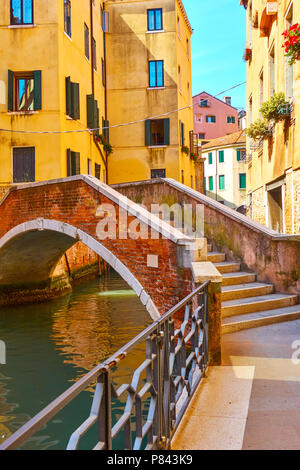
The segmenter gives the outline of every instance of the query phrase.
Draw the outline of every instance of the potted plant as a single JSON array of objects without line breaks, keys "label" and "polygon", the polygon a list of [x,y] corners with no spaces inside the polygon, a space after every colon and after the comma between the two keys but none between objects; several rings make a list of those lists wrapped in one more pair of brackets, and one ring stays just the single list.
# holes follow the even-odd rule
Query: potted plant
[{"label": "potted plant", "polygon": [[113,149],[111,145],[106,140],[103,134],[99,134],[97,137],[97,141],[102,144],[104,151],[109,155],[113,153]]},{"label": "potted plant", "polygon": [[197,161],[197,156],[198,158],[197,154],[193,153],[190,154],[190,159],[193,161]]},{"label": "potted plant", "polygon": [[290,103],[286,101],[284,93],[280,92],[281,93],[274,94],[269,101],[263,103],[260,109],[261,114],[264,119],[269,122],[277,122],[287,118],[291,115],[292,107]]},{"label": "potted plant", "polygon": [[251,124],[247,130],[246,128],[246,133],[248,137],[254,140],[263,140],[269,137],[272,133],[267,122],[265,120],[259,119],[258,120]]},{"label": "potted plant", "polygon": [[181,151],[187,155],[189,155],[189,148],[186,146],[182,146]]},{"label": "potted plant", "polygon": [[300,60],[300,24],[296,23],[286,30],[283,34],[285,41],[282,47],[286,49],[285,50],[286,55],[289,59],[289,64],[292,65],[297,61],[295,60]]}]

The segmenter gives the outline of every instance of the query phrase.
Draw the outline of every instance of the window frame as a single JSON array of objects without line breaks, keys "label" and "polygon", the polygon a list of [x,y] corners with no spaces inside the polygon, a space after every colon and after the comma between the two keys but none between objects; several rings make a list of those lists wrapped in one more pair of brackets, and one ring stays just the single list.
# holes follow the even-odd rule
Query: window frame
[{"label": "window frame", "polygon": [[18,23],[13,22],[13,0],[10,0],[10,22],[11,26],[34,25],[34,0],[31,0],[31,10],[32,22],[28,23],[26,22],[25,24],[24,19],[24,10],[23,6],[24,0],[20,0],[21,4],[21,21],[22,22]]},{"label": "window frame", "polygon": [[[71,17],[71,0],[64,0],[64,31],[66,35],[70,38],[72,37]],[[70,17],[69,26],[67,23],[66,9],[67,5],[69,8],[69,19]],[[69,32],[68,29],[68,25],[69,27]]]},{"label": "window frame", "polygon": [[[149,88],[153,89],[156,88],[164,88],[165,84],[164,75],[164,60],[150,60],[152,61],[148,61],[148,82]],[[158,63],[162,63],[162,85],[158,85],[157,82],[157,65]],[[150,66],[151,63],[155,63],[155,81],[156,85],[154,86],[151,85]]]},{"label": "window frame", "polygon": [[[17,112],[32,112],[35,110],[34,107],[34,86],[35,88],[34,79],[34,73],[29,72],[31,73],[18,74],[14,74],[14,110]],[[25,96],[25,104],[27,105],[24,109],[20,109],[19,106],[20,97],[19,94],[19,81],[21,80],[25,80],[26,85],[24,90]],[[28,82],[29,80],[33,80],[33,109],[28,109],[28,99],[27,92]]]},{"label": "window frame", "polygon": [[[163,8],[153,8],[151,9],[147,9],[147,32],[163,31]],[[159,11],[161,12],[161,28],[157,28],[156,25],[156,12]],[[150,29],[149,15],[150,12],[155,12],[154,17],[154,29]]]},{"label": "window frame", "polygon": [[88,26],[84,21],[84,40],[85,58],[89,61],[90,59],[90,31]]},{"label": "window frame", "polygon": [[[216,116],[214,115],[206,115],[206,123],[216,123]],[[211,118],[213,118],[212,120],[208,120]]]}]

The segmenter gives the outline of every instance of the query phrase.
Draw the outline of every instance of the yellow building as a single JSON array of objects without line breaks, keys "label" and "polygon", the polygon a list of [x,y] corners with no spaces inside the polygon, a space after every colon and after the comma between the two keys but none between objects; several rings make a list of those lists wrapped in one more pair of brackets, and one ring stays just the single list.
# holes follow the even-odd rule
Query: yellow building
[{"label": "yellow building", "polygon": [[97,118],[106,120],[105,109],[105,92],[102,65],[104,58],[104,35],[101,18],[102,0],[25,0],[3,0],[1,4],[0,23],[1,59],[0,76],[0,128],[9,130],[9,132],[0,131],[0,184],[46,180],[81,173],[95,175],[102,180],[106,181],[106,155],[96,136],[92,132],[55,134],[21,133],[16,131],[77,131],[97,127]]},{"label": "yellow building", "polygon": [[248,172],[247,179],[249,214],[253,219],[270,227],[280,232],[293,233],[300,233],[300,75],[300,61],[296,60],[295,65],[290,65],[282,47],[284,40],[282,33],[292,25],[300,21],[300,0],[292,0],[270,1],[265,0],[239,1],[247,10],[247,48],[245,54],[247,62],[247,93],[248,107],[247,111],[248,127],[258,119],[262,117],[260,111],[261,105],[276,94],[281,92],[285,93],[285,99],[291,104],[285,109],[286,118],[277,121],[271,120],[268,125],[268,137],[254,140],[247,139]]},{"label": "yellow building", "polygon": [[[73,132],[125,123],[163,114],[192,103],[191,59],[190,42],[192,31],[181,0],[120,1],[86,0],[3,0],[0,16],[1,62],[0,73],[0,128],[8,131],[0,131],[0,184],[47,180],[77,174],[91,174],[108,183],[119,183],[167,175],[194,187],[195,183],[194,163],[189,156],[181,151],[181,147],[190,147],[189,132],[193,130],[193,108],[171,114],[165,118],[116,129],[90,132]],[[109,139],[114,148],[110,156]],[[47,131],[58,133],[39,133]]]},{"label": "yellow building", "polygon": [[[188,149],[193,149],[193,131],[190,145],[190,133],[193,129],[193,107],[161,117],[162,114],[192,105],[191,50],[190,46],[192,30],[181,0],[155,0],[137,1],[109,0],[104,4],[110,18],[110,31],[107,35],[107,99],[109,120],[111,124],[121,124],[129,122],[142,121],[129,126],[110,129],[110,137],[114,152],[109,158],[109,183],[119,183],[161,177],[173,178],[195,188],[195,166]],[[142,120],[158,116],[157,119]],[[188,154],[181,151],[184,146],[185,150]]]}]

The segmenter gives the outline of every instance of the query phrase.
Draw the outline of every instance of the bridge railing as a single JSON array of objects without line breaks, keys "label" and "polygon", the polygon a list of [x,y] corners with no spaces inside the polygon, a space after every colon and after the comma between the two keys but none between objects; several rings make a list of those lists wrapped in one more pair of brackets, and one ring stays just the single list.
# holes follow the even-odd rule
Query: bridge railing
[{"label": "bridge railing", "polygon": [[[199,287],[163,316],[142,332],[114,355],[93,369],[11,436],[0,446],[0,450],[10,450],[17,449],[48,422],[72,400],[88,387],[95,386],[93,400],[89,417],[74,431],[70,438],[67,449],[72,450],[77,449],[81,439],[94,425],[97,431],[97,440],[93,448],[95,450],[111,450],[116,436],[123,441],[122,449],[131,450],[169,449],[171,440],[194,393],[205,373],[208,363],[208,281]],[[145,346],[145,360],[132,373],[131,382],[116,387],[112,378],[113,371],[118,371],[119,365],[139,344]],[[113,425],[112,421],[112,399],[125,397],[123,412]]]}]

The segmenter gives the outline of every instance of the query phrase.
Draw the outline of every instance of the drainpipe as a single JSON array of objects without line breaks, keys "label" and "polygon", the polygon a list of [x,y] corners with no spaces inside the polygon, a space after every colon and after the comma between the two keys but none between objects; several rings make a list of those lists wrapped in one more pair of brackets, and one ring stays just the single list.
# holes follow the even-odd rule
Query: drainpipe
[{"label": "drainpipe", "polygon": [[[107,121],[108,112],[107,111],[107,71],[106,62],[107,58],[106,49],[106,34],[105,29],[104,27],[103,34],[103,38],[104,58],[104,87],[105,95],[104,99],[105,103],[105,120]],[[106,151],[106,184],[108,184],[108,155]],[[105,11],[105,2],[103,2],[103,14]]]},{"label": "drainpipe", "polygon": [[[91,47],[91,79],[92,95],[95,96],[95,87],[94,66],[94,59],[93,40],[94,36],[93,31],[93,0],[90,0],[90,21],[91,37],[90,41]],[[100,146],[94,133],[93,134],[93,139],[96,146],[100,154],[100,155],[105,167],[106,174],[107,176],[107,156],[108,155],[104,156]]]}]

